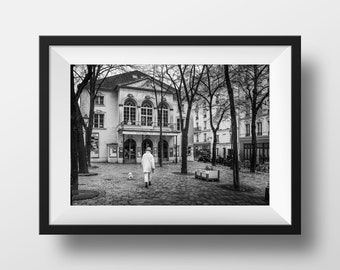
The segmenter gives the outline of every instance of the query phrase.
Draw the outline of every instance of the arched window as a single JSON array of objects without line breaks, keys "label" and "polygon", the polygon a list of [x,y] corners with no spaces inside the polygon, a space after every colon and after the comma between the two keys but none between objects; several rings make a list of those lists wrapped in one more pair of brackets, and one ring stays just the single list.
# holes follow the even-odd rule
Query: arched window
[{"label": "arched window", "polygon": [[[163,125],[161,126],[166,127],[168,126],[168,122],[169,110],[167,104],[163,103],[159,106],[158,113],[158,126]],[[162,114],[162,118],[161,116]]]},{"label": "arched window", "polygon": [[129,99],[130,100],[126,100],[124,104],[124,124],[135,125],[136,123],[136,105],[134,101]]},{"label": "arched window", "polygon": [[144,126],[152,126],[152,121],[153,107],[151,103],[152,102],[146,101],[145,100],[142,104],[141,109],[141,125]]}]

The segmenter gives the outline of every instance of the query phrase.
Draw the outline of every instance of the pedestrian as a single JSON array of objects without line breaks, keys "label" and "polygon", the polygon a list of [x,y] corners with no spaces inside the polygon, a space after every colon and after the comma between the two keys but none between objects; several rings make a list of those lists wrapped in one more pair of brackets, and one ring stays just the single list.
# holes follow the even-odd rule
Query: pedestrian
[{"label": "pedestrian", "polygon": [[151,148],[149,147],[147,147],[145,152],[142,157],[142,163],[144,176],[145,188],[148,188],[149,185],[151,185],[151,172],[154,173],[155,168],[155,164],[153,155],[151,153]]}]

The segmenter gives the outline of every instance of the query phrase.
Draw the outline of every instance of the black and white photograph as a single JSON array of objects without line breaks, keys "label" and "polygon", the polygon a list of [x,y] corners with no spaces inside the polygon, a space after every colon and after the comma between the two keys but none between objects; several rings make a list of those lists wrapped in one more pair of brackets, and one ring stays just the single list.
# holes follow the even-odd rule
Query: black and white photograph
[{"label": "black and white photograph", "polygon": [[70,151],[71,159],[70,184],[71,205],[81,206],[96,205],[170,205],[174,206],[189,205],[269,205],[270,172],[270,65],[259,63],[250,65],[240,64],[142,64],[130,65],[112,64],[70,65],[71,109],[70,113],[71,125]]},{"label": "black and white photograph", "polygon": [[40,233],[113,234],[129,233],[152,234],[190,234],[275,233],[300,234],[299,123],[300,37],[249,37],[208,37],[110,36],[106,37],[82,36],[63,37],[47,36],[40,38],[41,57],[40,80],[41,151],[40,204]]}]

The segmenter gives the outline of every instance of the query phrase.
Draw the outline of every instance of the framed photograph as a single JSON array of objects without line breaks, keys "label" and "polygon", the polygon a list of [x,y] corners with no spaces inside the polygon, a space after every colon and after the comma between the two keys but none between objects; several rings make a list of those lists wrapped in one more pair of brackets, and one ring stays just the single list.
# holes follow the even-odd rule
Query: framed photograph
[{"label": "framed photograph", "polygon": [[40,234],[301,234],[301,36],[40,36]]}]

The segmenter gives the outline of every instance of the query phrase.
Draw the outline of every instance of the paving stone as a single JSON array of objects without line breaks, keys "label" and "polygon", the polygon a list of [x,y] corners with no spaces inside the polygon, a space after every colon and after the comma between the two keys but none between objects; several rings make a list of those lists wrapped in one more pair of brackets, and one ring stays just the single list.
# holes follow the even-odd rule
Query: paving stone
[{"label": "paving stone", "polygon": [[[98,163],[95,172],[99,174],[94,176],[79,177],[79,183],[82,189],[88,189],[100,191],[100,196],[89,200],[75,201],[74,204],[81,205],[105,205],[109,204],[114,205],[186,205],[267,205],[268,203],[264,199],[265,188],[269,180],[269,174],[261,173],[257,173],[253,174],[245,172],[240,172],[240,181],[241,185],[249,186],[255,190],[251,192],[240,192],[223,189],[219,185],[232,185],[232,172],[229,167],[221,166],[215,166],[221,173],[221,178],[219,182],[209,182],[194,178],[192,174],[197,169],[204,169],[207,164],[196,162],[188,162],[188,169],[189,175],[175,174],[172,172],[180,172],[180,164],[166,164],[161,168],[157,166],[155,172],[152,176],[152,185],[146,189],[144,185],[142,170],[140,164],[120,164]],[[134,176],[134,180],[127,180],[127,174],[131,171]]]}]

